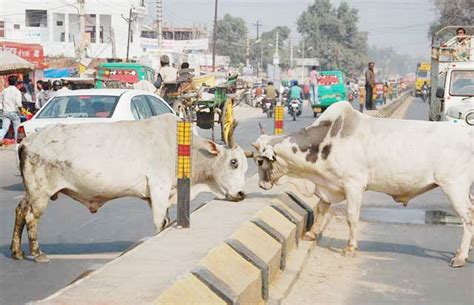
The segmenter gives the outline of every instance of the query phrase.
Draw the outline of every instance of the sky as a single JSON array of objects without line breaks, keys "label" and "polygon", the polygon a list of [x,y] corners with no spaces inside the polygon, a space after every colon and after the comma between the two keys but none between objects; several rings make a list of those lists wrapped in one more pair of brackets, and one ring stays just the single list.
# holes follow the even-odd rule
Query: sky
[{"label": "sky", "polygon": [[[369,44],[381,47],[393,47],[398,53],[429,58],[430,47],[427,35],[430,23],[435,19],[435,10],[431,0],[345,0],[349,5],[359,10],[359,30],[368,32]],[[220,18],[227,13],[245,19],[251,35],[256,36],[256,27],[252,26],[258,19],[262,25],[260,31],[268,31],[279,25],[285,25],[292,29],[291,37],[299,37],[296,27],[296,20],[305,9],[311,4],[314,0],[219,0],[218,17]],[[163,0],[163,13],[165,22],[175,26],[205,25],[210,30],[212,29],[214,10],[214,0]],[[150,10],[154,13],[156,0],[147,0]],[[338,5],[342,0],[330,0],[334,5]]]}]

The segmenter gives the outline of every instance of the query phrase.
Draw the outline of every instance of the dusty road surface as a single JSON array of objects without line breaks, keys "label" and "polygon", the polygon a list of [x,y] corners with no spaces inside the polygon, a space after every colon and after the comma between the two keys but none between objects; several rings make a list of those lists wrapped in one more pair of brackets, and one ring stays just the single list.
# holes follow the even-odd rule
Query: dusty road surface
[{"label": "dusty road surface", "polygon": [[[462,231],[459,221],[447,198],[438,188],[410,201],[406,208],[394,202],[392,198],[383,194],[371,192],[365,194],[361,215],[361,223],[359,231],[359,250],[356,257],[342,257],[341,250],[346,246],[348,235],[348,228],[345,217],[346,204],[342,203],[332,207],[336,215],[331,221],[323,238],[310,257],[304,270],[283,305],[398,305],[402,304],[431,305],[474,305],[474,254],[472,250],[467,263],[463,268],[455,269],[449,266],[450,261],[460,243]],[[419,99],[413,99],[394,114],[396,118],[427,120],[428,106]]]}]

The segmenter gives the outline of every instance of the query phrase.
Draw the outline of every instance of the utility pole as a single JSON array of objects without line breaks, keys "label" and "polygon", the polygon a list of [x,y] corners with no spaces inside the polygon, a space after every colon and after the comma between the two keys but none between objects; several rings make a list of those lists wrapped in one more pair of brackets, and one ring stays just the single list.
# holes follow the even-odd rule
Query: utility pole
[{"label": "utility pole", "polygon": [[[261,65],[262,65],[263,45],[261,41],[260,42],[260,58],[258,62],[257,63],[257,71],[256,76],[259,77],[260,64]],[[252,25],[256,27],[257,39],[258,42],[259,38],[259,30],[263,25],[257,20],[258,21],[254,24]]]},{"label": "utility pole", "polygon": [[273,81],[276,82],[276,71],[277,65],[278,67],[280,63],[279,50],[279,32],[276,32],[275,45],[275,52],[273,56]]},{"label": "utility pole", "polygon": [[162,28],[163,22],[163,5],[162,0],[157,0],[156,4],[157,8],[157,37],[158,49],[161,49],[163,44]]},{"label": "utility pole", "polygon": [[293,69],[293,49],[292,40],[290,36],[289,40],[290,54],[290,69]]},{"label": "utility pole", "polygon": [[301,83],[303,83],[304,78],[305,62],[305,41],[303,38],[302,47],[302,62],[301,79]]},{"label": "utility pole", "polygon": [[84,54],[85,40],[85,0],[78,0],[79,6],[79,12],[80,32],[80,41],[78,53],[79,60],[83,59]]},{"label": "utility pole", "polygon": [[217,22],[218,4],[218,0],[215,0],[214,22],[213,35],[213,41],[212,60],[212,71],[215,72],[216,56],[216,48],[217,30]]},{"label": "utility pole", "polygon": [[132,14],[135,7],[132,5],[129,12],[129,16],[130,17],[126,18],[122,15],[122,17],[128,24],[128,28],[127,45],[126,60],[128,63],[129,59],[129,52],[131,36],[131,26],[134,20],[134,18],[132,18]]},{"label": "utility pole", "polygon": [[246,66],[247,68],[250,64],[250,42],[248,33],[247,32],[246,45]]}]

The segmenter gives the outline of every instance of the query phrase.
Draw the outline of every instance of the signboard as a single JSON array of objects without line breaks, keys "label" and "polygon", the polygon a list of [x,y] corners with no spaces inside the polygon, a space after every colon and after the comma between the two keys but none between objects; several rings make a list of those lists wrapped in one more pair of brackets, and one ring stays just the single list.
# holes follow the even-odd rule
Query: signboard
[{"label": "signboard", "polygon": [[38,44],[27,44],[19,43],[4,41],[0,41],[0,50],[10,51],[12,53],[34,64],[36,69],[43,69],[47,67],[44,60],[44,56],[43,47]]},{"label": "signboard", "polygon": [[320,75],[318,79],[318,85],[327,86],[335,85],[339,83],[339,79],[338,79],[337,75]]},{"label": "signboard", "polygon": [[126,83],[135,83],[139,81],[138,74],[136,70],[130,69],[106,69],[104,70],[103,79],[106,80],[114,80]]},{"label": "signboard", "polygon": [[[182,40],[169,40],[165,39],[163,42],[162,49],[167,50],[178,52],[191,51],[209,51],[209,39],[204,39]],[[142,38],[140,44],[142,48],[153,49],[157,49],[158,46],[157,39],[147,38]]]}]

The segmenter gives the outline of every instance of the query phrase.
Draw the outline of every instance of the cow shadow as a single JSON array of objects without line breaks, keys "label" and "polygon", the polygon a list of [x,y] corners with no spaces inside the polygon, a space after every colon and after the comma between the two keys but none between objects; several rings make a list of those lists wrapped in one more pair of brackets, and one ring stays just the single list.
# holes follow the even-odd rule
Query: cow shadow
[{"label": "cow shadow", "polygon": [[3,190],[8,191],[17,191],[21,192],[25,190],[24,189],[23,183],[18,183],[11,185],[2,187]]},{"label": "cow shadow", "polygon": [[[394,253],[407,255],[438,260],[445,262],[450,263],[455,253],[454,252],[431,249],[414,245],[373,241],[360,240],[358,243],[358,253]],[[327,249],[333,252],[340,253],[342,256],[342,250],[347,246],[347,239],[340,239],[329,237],[323,235],[318,245],[319,247]]]},{"label": "cow shadow", "polygon": [[[44,243],[40,244],[41,250],[48,255],[70,255],[93,254],[104,253],[119,252],[123,252],[135,246],[139,242],[131,241],[117,241],[115,242],[108,242],[86,243]],[[0,255],[10,259],[11,257],[10,245],[2,245],[0,248]],[[29,249],[27,243],[23,243],[22,248],[24,252],[27,257],[29,254]]]}]

